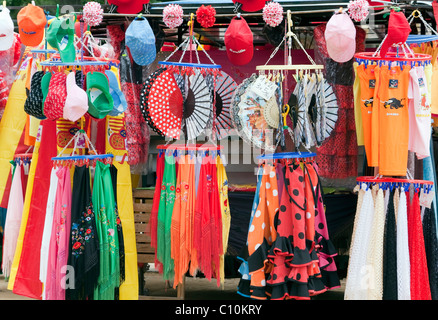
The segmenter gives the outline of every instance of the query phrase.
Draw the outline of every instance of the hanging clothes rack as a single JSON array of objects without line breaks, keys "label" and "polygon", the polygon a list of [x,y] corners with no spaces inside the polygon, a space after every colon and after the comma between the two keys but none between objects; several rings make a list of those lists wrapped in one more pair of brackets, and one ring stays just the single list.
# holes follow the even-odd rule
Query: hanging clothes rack
[{"label": "hanging clothes rack", "polygon": [[[256,70],[261,71],[268,71],[291,70],[320,70],[324,69],[324,65],[317,65],[312,58],[307,52],[302,44],[296,35],[292,30],[293,23],[292,18],[292,14],[289,9],[287,12],[287,32],[281,43],[278,45],[268,60],[264,65],[260,65],[256,67]],[[292,49],[292,41],[293,39],[297,42],[302,51],[305,53],[311,64],[297,65],[292,64],[292,57],[291,53]],[[285,56],[287,53],[287,62],[283,65],[268,65],[269,61],[273,58],[280,48],[287,38],[287,47],[285,44]]]},{"label": "hanging clothes rack", "polygon": [[[218,71],[217,70],[221,68],[221,65],[215,64],[213,60],[203,48],[203,47],[199,42],[193,35],[194,20],[194,16],[193,12],[190,16],[190,21],[188,22],[189,30],[189,35],[168,57],[163,61],[158,62],[160,65],[165,66],[171,71],[175,72],[179,74],[193,74],[193,69],[199,69],[204,74],[210,74],[217,75]],[[201,64],[198,53],[197,48],[201,48],[201,50],[206,56],[210,60],[211,64]],[[183,48],[183,52],[178,62],[173,62],[168,60],[179,50]],[[189,51],[189,62],[183,62],[183,59],[187,51]],[[195,64],[193,61],[193,56],[192,51],[196,52],[195,53],[197,61]],[[197,47],[193,50],[193,45]]]},{"label": "hanging clothes rack", "polygon": [[[388,35],[386,35],[378,47],[375,52],[362,52],[355,54],[355,58],[358,63],[367,65],[372,64],[377,64],[380,66],[386,64],[390,66],[397,65],[401,67],[409,63],[413,66],[418,65],[423,65],[431,63],[432,56],[427,54],[420,53],[416,53],[409,47],[408,43],[412,42],[414,37],[408,38],[407,42],[401,43],[393,44],[391,48],[395,48],[395,51],[388,51],[385,55],[381,57],[380,50]],[[423,18],[421,14],[418,10],[414,10],[407,20],[410,24],[414,18],[420,18],[420,19],[428,30],[435,34],[437,34],[427,23]]]},{"label": "hanging clothes rack", "polygon": [[423,189],[428,195],[434,187],[434,182],[426,180],[408,179],[383,177],[366,176],[356,177],[357,185],[361,185],[364,182],[367,186],[367,190],[374,185],[381,185],[384,189],[398,187],[402,187],[406,191],[408,191],[410,186],[413,186],[415,190],[420,191],[418,190]]},{"label": "hanging clothes rack", "polygon": [[277,159],[303,159],[312,158],[316,157],[317,154],[312,152],[282,152],[280,153],[266,154],[256,157],[260,160]]},{"label": "hanging clothes rack", "polygon": [[[101,161],[106,164],[112,164],[114,156],[113,154],[98,154],[87,135],[84,129],[79,129],[70,141],[66,145],[58,154],[57,156],[52,158],[53,166],[56,167],[66,165],[71,165],[75,164],[80,165],[94,166],[97,161]],[[75,154],[76,150],[81,143],[83,143],[82,147],[88,147],[91,154],[85,155],[79,155]],[[70,155],[64,156],[64,151],[69,147],[72,142],[74,142],[74,147]]]}]

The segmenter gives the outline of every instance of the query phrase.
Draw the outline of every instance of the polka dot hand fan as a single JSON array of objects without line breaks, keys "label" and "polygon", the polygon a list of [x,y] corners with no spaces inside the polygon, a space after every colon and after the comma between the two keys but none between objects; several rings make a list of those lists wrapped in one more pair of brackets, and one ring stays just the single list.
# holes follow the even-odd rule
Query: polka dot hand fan
[{"label": "polka dot hand fan", "polygon": [[144,85],[141,95],[141,109],[144,117],[153,130],[161,135],[175,139],[179,139],[182,125],[183,109],[183,96],[173,74],[165,69],[159,69],[148,77]]}]

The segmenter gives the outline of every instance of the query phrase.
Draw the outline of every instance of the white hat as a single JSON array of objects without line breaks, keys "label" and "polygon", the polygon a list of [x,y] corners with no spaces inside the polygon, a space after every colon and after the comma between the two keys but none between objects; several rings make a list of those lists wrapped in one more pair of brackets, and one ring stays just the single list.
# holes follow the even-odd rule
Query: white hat
[{"label": "white hat", "polygon": [[88,97],[86,92],[76,84],[75,76],[75,72],[71,72],[67,75],[66,84],[67,90],[67,94],[63,111],[63,118],[68,120],[74,122],[81,118],[88,110]]},{"label": "white hat", "polygon": [[9,49],[12,47],[14,40],[14,25],[12,20],[10,16],[10,12],[8,8],[4,7],[3,7],[1,12],[0,13],[0,51],[4,51]]},{"label": "white hat", "polygon": [[350,17],[345,13],[338,13],[333,15],[327,23],[325,33],[325,37],[327,49],[330,58],[337,62],[341,63],[346,62],[352,59],[355,53],[356,47],[356,29]]}]

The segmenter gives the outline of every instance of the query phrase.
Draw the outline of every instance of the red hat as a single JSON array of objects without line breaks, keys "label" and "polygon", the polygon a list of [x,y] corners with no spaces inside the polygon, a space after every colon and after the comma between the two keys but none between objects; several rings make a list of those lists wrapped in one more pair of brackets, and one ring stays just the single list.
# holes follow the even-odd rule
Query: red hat
[{"label": "red hat", "polygon": [[117,7],[116,11],[119,13],[124,14],[136,14],[142,12],[144,4],[148,4],[150,0],[108,0],[108,3]]},{"label": "red hat", "polygon": [[397,12],[392,10],[389,17],[388,26],[388,32],[386,38],[382,44],[380,51],[380,56],[385,57],[388,50],[393,44],[400,43],[405,43],[411,31],[411,28],[403,12]]},{"label": "red hat", "polygon": [[235,65],[244,65],[248,63],[252,60],[253,56],[254,47],[253,46],[253,36],[252,32],[244,18],[240,18],[234,17],[230,23],[225,33],[224,37],[224,41],[226,48],[228,59]]},{"label": "red hat", "polygon": [[50,80],[47,96],[44,102],[43,111],[46,118],[51,120],[55,120],[59,119],[63,117],[63,111],[67,95],[67,88],[66,84],[67,76],[64,72],[55,72],[52,76]]},{"label": "red hat", "polygon": [[263,9],[266,3],[266,0],[233,0],[233,3],[240,3],[241,5],[241,9],[244,11],[248,12],[252,12],[259,11]]}]

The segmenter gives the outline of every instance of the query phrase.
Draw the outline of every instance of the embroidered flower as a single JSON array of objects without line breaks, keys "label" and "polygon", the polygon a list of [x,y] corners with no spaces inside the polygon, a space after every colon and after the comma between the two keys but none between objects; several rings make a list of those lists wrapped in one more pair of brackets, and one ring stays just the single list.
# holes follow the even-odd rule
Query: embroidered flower
[{"label": "embroidered flower", "polygon": [[80,248],[81,247],[81,243],[79,242],[75,242],[73,246],[73,249],[76,250]]}]

